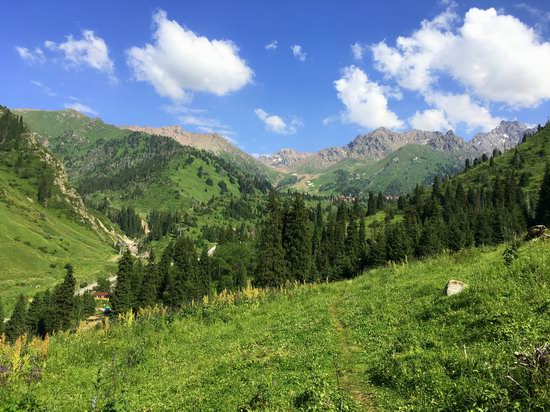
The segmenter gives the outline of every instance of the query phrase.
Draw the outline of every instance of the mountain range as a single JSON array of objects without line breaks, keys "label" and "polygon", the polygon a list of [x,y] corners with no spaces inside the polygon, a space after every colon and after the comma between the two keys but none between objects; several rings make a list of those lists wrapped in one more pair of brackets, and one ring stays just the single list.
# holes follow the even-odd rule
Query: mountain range
[{"label": "mountain range", "polygon": [[517,145],[526,132],[530,133],[534,131],[519,121],[502,121],[499,125],[490,132],[477,134],[469,142],[458,136],[451,130],[444,133],[437,131],[408,130],[403,132],[399,131],[392,131],[382,127],[374,130],[367,134],[359,135],[352,141],[343,147],[334,147],[323,149],[317,152],[298,152],[292,149],[283,149],[269,156],[263,156],[259,158],[263,163],[277,169],[294,172],[320,170],[327,168],[345,159],[351,159],[374,162],[382,159],[398,149],[409,144],[422,145],[429,147],[435,150],[454,154],[460,158],[480,156],[484,153],[490,154],[494,149],[505,151]]}]

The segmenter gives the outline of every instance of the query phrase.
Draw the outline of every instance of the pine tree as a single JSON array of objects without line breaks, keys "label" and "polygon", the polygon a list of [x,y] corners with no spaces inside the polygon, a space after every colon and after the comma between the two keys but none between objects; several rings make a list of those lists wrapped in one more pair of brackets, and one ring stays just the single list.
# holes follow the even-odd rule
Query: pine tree
[{"label": "pine tree", "polygon": [[56,314],[53,320],[53,326],[55,330],[66,330],[70,328],[75,315],[75,299],[74,295],[75,291],[76,283],[73,272],[73,268],[71,264],[65,265],[66,273],[63,282],[55,287],[53,294],[53,302],[56,312]]},{"label": "pine tree", "polygon": [[40,323],[43,318],[44,314],[43,312],[44,308],[43,301],[43,294],[37,293],[34,297],[28,309],[27,318],[27,322],[28,330],[31,335],[39,335],[39,327]]},{"label": "pine tree", "polygon": [[367,206],[367,215],[371,216],[376,214],[377,204],[376,205],[377,201],[375,194],[372,192],[370,192],[369,195]]},{"label": "pine tree", "polygon": [[198,257],[193,244],[190,238],[186,236],[182,236],[176,242],[173,249],[173,259],[174,263],[172,281],[168,288],[168,292],[170,297],[169,304],[175,307],[180,306],[192,300],[196,300],[201,298],[200,293],[200,278],[198,264]]},{"label": "pine tree", "polygon": [[13,343],[19,337],[27,332],[27,302],[25,297],[22,293],[20,295],[10,317],[9,321],[7,322],[5,330],[8,341]]},{"label": "pine tree", "polygon": [[144,272],[144,276],[141,285],[138,301],[138,306],[143,307],[154,306],[156,302],[158,294],[158,290],[157,289],[159,284],[157,266],[155,262],[155,256],[153,250],[151,250],[148,259],[147,265]]},{"label": "pine tree", "polygon": [[283,237],[283,243],[285,251],[285,257],[289,270],[290,278],[294,280],[305,281],[311,280],[312,274],[311,237],[309,226],[308,214],[302,194],[295,193],[293,201],[284,216]]},{"label": "pine tree", "polygon": [[550,227],[550,163],[546,167],[544,175],[543,180],[540,187],[538,204],[536,210],[536,223],[546,225],[544,226]]},{"label": "pine tree", "polygon": [[386,244],[387,256],[388,260],[396,262],[400,262],[404,260],[412,254],[411,244],[403,225],[404,224],[399,223],[394,225],[393,225],[388,228],[386,238],[387,236]]},{"label": "pine tree", "polygon": [[386,264],[387,260],[386,235],[384,230],[377,230],[374,236],[369,245],[368,252],[368,264],[374,266],[380,266]]},{"label": "pine tree", "polygon": [[257,257],[257,266],[255,274],[255,283],[260,286],[277,286],[283,284],[288,278],[288,271],[285,259],[285,253],[282,242],[282,217],[275,193],[270,191],[267,208],[266,216],[260,227],[256,253]]},{"label": "pine tree", "polygon": [[133,258],[129,250],[127,249],[118,262],[117,279],[111,300],[112,308],[115,313],[124,313],[132,308],[133,296],[132,286],[133,266]]},{"label": "pine tree", "polygon": [[44,173],[38,178],[37,189],[37,200],[41,205],[46,205],[51,196],[51,184],[48,178]]}]

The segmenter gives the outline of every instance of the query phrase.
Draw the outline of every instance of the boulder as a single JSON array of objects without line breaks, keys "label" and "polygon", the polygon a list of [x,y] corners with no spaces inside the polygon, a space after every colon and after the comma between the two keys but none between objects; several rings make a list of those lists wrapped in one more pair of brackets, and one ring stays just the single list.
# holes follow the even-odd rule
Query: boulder
[{"label": "boulder", "polygon": [[468,287],[468,285],[463,282],[456,280],[449,280],[444,289],[443,294],[447,296],[450,296],[458,294]]},{"label": "boulder", "polygon": [[528,229],[528,239],[536,239],[541,237],[545,235],[547,228],[543,225],[535,225]]}]

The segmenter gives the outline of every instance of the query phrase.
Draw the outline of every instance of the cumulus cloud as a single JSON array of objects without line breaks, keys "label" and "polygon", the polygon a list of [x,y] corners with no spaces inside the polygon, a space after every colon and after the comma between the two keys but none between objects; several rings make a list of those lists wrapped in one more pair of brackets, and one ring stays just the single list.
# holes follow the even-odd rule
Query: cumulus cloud
[{"label": "cumulus cloud", "polygon": [[469,95],[465,94],[439,93],[430,93],[425,97],[427,102],[433,105],[443,112],[451,125],[454,127],[460,123],[464,124],[469,131],[479,128],[485,131],[489,131],[495,128],[502,119],[502,118],[492,116],[488,109],[474,102]]},{"label": "cumulus cloud", "polygon": [[90,107],[86,105],[79,102],[75,102],[71,103],[67,103],[63,106],[67,109],[72,109],[82,113],[87,114],[92,116],[96,116],[100,114],[99,113]]},{"label": "cumulus cloud", "polygon": [[354,123],[367,128],[373,128],[384,127],[396,129],[404,126],[403,122],[399,119],[397,115],[388,108],[388,101],[384,93],[384,88],[377,83],[369,80],[367,74],[360,69],[354,66],[344,68],[342,77],[334,82],[338,97],[347,109],[342,115],[342,120],[345,122]]},{"label": "cumulus cloud", "polygon": [[359,43],[356,42],[350,46],[351,48],[352,54],[355,60],[359,61],[362,60],[365,51],[365,47]]},{"label": "cumulus cloud", "polygon": [[409,120],[409,122],[413,128],[421,130],[432,131],[445,131],[451,129],[451,127],[443,111],[436,109],[428,109],[421,112],[417,111]]},{"label": "cumulus cloud", "polygon": [[40,48],[36,48],[32,51],[27,48],[19,46],[16,46],[15,49],[20,57],[24,60],[30,63],[41,63],[45,61],[45,57],[44,53]]},{"label": "cumulus cloud", "polygon": [[260,108],[258,108],[253,111],[259,119],[264,123],[266,130],[279,134],[283,134],[287,135],[296,133],[299,127],[303,125],[302,121],[298,118],[292,118],[289,122],[285,122],[280,116],[268,114],[266,111]]},{"label": "cumulus cloud", "polygon": [[374,45],[372,49],[376,67],[389,78],[395,79],[400,86],[407,89],[427,93],[437,88],[439,75],[449,76],[459,82],[469,94],[486,101],[503,103],[513,108],[532,107],[550,98],[550,77],[547,72],[550,65],[550,42],[544,42],[539,38],[534,30],[513,16],[500,14],[492,8],[486,10],[471,8],[465,15],[461,26],[456,23],[460,20],[451,7],[431,21],[423,21],[420,28],[409,37],[398,37],[393,48],[384,41]]},{"label": "cumulus cloud", "polygon": [[265,49],[268,50],[274,50],[278,48],[278,42],[277,40],[273,40],[265,46]]},{"label": "cumulus cloud", "polygon": [[167,97],[175,101],[182,101],[189,98],[189,92],[195,91],[212,93],[218,95],[225,95],[240,89],[250,82],[253,76],[253,71],[239,55],[237,46],[231,40],[212,40],[196,34],[180,25],[175,21],[168,19],[165,11],[160,10],[153,15],[155,29],[154,36],[154,44],[147,44],[143,47],[132,47],[127,51],[128,63],[137,80],[150,82],[161,96]]},{"label": "cumulus cloud", "polygon": [[114,73],[114,62],[109,56],[109,51],[106,42],[100,37],[95,35],[93,30],[82,30],[82,38],[76,40],[72,35],[68,35],[65,42],[59,43],[48,40],[44,43],[45,47],[50,50],[62,53],[65,61],[69,67],[87,66],[96,70],[107,74],[112,83],[116,83],[117,79]]},{"label": "cumulus cloud", "polygon": [[306,54],[303,50],[302,46],[300,45],[292,45],[291,48],[291,50],[293,54],[296,58],[302,62],[304,62],[306,59]]}]

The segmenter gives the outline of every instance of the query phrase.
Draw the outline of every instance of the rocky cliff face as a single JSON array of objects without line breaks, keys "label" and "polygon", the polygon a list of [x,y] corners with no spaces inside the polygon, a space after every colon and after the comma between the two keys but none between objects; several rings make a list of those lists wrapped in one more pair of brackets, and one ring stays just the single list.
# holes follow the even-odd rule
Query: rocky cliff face
[{"label": "rocky cliff face", "polygon": [[502,121],[496,128],[489,132],[477,134],[470,142],[470,146],[477,152],[490,154],[495,148],[503,152],[514,147],[519,143],[520,143],[525,133],[532,134],[535,129],[530,129],[523,123],[516,121]]}]

